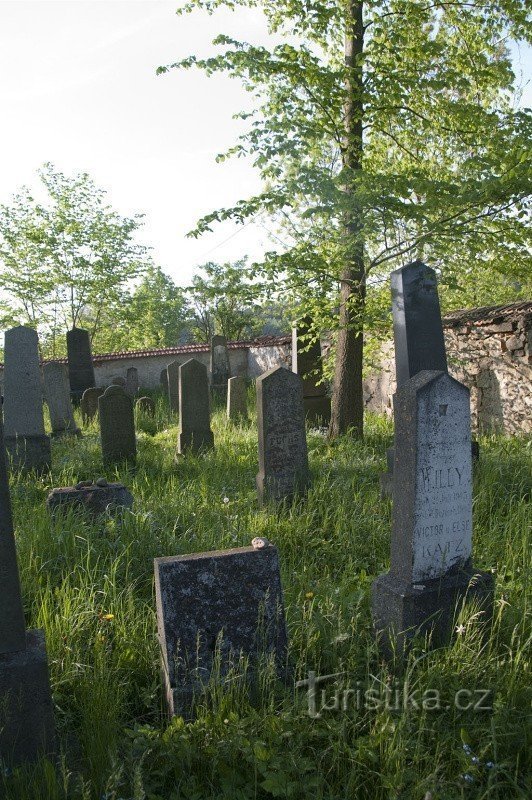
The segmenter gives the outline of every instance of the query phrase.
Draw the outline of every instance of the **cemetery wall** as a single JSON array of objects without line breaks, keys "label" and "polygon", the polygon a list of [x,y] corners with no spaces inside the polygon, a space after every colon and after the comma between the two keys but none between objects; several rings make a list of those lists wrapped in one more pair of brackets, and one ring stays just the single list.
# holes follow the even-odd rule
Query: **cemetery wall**
[{"label": "cemetery wall", "polygon": [[[443,319],[444,333],[450,373],[471,389],[472,430],[499,430],[509,434],[532,433],[532,302],[519,302],[502,306],[456,311],[446,315]],[[392,397],[395,390],[395,376],[393,342],[384,342],[380,355],[381,369],[369,375],[365,382],[365,403],[369,410],[392,414]]]}]

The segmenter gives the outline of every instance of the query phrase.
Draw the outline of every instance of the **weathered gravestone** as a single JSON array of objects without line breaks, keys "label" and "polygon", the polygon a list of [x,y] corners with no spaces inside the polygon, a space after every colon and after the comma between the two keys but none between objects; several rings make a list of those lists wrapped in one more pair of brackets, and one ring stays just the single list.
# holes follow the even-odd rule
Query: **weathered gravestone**
[{"label": "weathered gravestone", "polygon": [[228,379],[227,390],[227,416],[229,420],[236,423],[246,421],[248,417],[247,406],[247,388],[244,376],[236,376]]},{"label": "weathered gravestone", "polygon": [[274,659],[279,674],[286,674],[287,641],[277,548],[268,544],[261,548],[249,547],[155,559],[155,581],[158,627],[164,687],[169,713],[191,718],[195,695],[201,694],[216,667],[216,678],[223,682],[233,666],[238,667],[241,656],[249,660],[249,677],[258,661],[265,657]]},{"label": "weathered gravestone", "polygon": [[98,410],[98,400],[104,392],[104,389],[99,387],[91,387],[83,392],[80,404],[83,424],[86,424],[96,417]]},{"label": "weathered gravestone", "polygon": [[176,360],[170,363],[166,370],[167,380],[166,384],[167,386],[169,406],[172,413],[179,413],[179,372],[180,362]]},{"label": "weathered gravestone", "polygon": [[130,397],[134,398],[137,394],[139,390],[139,386],[138,369],[135,367],[131,367],[127,369],[126,380],[126,387],[125,385],[126,392]]},{"label": "weathered gravestone", "polygon": [[110,383],[111,386],[117,386],[125,389],[126,387],[126,379],[122,376],[113,376]]},{"label": "weathered gravestone", "polygon": [[79,482],[76,486],[55,488],[49,493],[46,503],[48,509],[52,513],[58,509],[67,510],[72,507],[82,508],[94,516],[123,509],[131,509],[133,504],[133,498],[129,490],[121,483],[108,483],[106,479],[100,478],[94,482],[89,480]]},{"label": "weathered gravestone", "polygon": [[110,465],[123,461],[136,462],[136,442],[133,403],[131,398],[127,395],[122,387],[110,385],[98,400],[101,444],[103,464]]},{"label": "weathered gravestone", "polygon": [[167,368],[165,367],[162,371],[161,369],[160,378],[160,385],[162,389],[165,394],[168,392],[168,385]]},{"label": "weathered gravestone", "polygon": [[230,375],[230,366],[226,338],[220,335],[216,335],[211,338],[210,361],[211,387],[214,395],[225,399],[227,392],[227,385]]},{"label": "weathered gravestone", "polygon": [[394,398],[396,437],[394,472],[393,519],[390,572],[378,577],[373,585],[373,610],[376,629],[381,638],[384,651],[403,653],[414,635],[431,633],[433,645],[448,643],[457,609],[464,598],[475,599],[485,606],[488,618],[493,576],[483,573],[474,573],[472,565],[472,472],[469,390],[446,373],[439,371],[422,371],[401,385]]},{"label": "weathered gravestone", "polygon": [[298,493],[304,493],[310,484],[301,377],[283,367],[277,367],[261,375],[256,381],[259,464],[259,472],[256,480],[259,500],[262,504],[268,500],[280,501],[289,500]]},{"label": "weathered gravestone", "polygon": [[3,764],[11,766],[34,761],[41,755],[51,755],[54,750],[54,719],[44,632],[40,630],[30,630],[26,631],[18,570],[5,456],[2,424],[0,416],[0,670],[0,758]]},{"label": "weathered gravestone", "polygon": [[89,388],[94,387],[96,382],[94,372],[91,349],[90,338],[88,331],[78,328],[74,328],[66,333],[67,344],[68,371],[69,377],[70,389],[75,400],[80,400],[84,391]]},{"label": "weathered gravestone", "polygon": [[60,362],[49,362],[43,365],[43,373],[46,401],[48,406],[53,436],[59,436],[67,434],[79,436],[80,432],[75,421],[70,396],[70,392],[66,368]]},{"label": "weathered gravestone", "polygon": [[142,413],[148,415],[146,416],[154,417],[156,412],[156,407],[155,402],[150,396],[144,396],[137,399],[136,404],[136,408]]},{"label": "weathered gravestone", "polygon": [[45,433],[43,411],[43,400],[38,348],[38,338],[36,330],[21,326],[8,330],[5,335],[4,356],[4,404],[5,446],[15,469],[42,472],[49,470],[51,466],[51,450],[50,439]]},{"label": "weathered gravestone", "polygon": [[327,388],[323,382],[323,367],[321,351],[321,345],[319,340],[310,343],[310,333],[313,321],[308,317],[298,321],[297,325],[292,328],[292,370],[302,378],[303,384],[303,400],[306,419],[312,424],[329,424],[331,414],[331,401],[327,394]]},{"label": "weathered gravestone", "polygon": [[195,359],[190,359],[179,367],[179,399],[180,415],[177,453],[182,454],[188,451],[197,452],[214,447],[214,438],[210,425],[210,402],[208,378],[206,366]]}]

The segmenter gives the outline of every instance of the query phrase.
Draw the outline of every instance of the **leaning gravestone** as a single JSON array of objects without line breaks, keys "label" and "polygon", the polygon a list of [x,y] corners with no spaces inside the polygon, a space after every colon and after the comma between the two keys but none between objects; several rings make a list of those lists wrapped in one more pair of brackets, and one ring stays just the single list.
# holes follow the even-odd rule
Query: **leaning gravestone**
[{"label": "leaning gravestone", "polygon": [[0,574],[1,580],[0,609],[0,759],[4,765],[13,766],[37,760],[41,755],[52,755],[54,748],[54,719],[44,632],[40,630],[30,630],[26,631],[18,570],[5,456],[2,423],[0,414]]},{"label": "leaning gravestone", "polygon": [[[421,370],[441,370],[447,372],[447,360],[435,271],[420,261],[415,261],[391,273],[391,287],[395,358],[396,384],[398,389]],[[387,472],[380,477],[382,497],[392,497],[394,451],[391,447],[387,453]]]},{"label": "leaning gravestone", "polygon": [[489,616],[492,590],[492,576],[485,573],[475,573],[472,566],[472,473],[469,389],[441,371],[422,371],[399,387],[394,398],[396,438],[394,471],[393,522],[390,572],[376,578],[372,588],[375,625],[385,652],[403,654],[414,635],[431,633],[433,645],[448,643],[457,610],[465,597],[479,601]]},{"label": "leaning gravestone", "polygon": [[276,501],[289,500],[296,494],[305,492],[309,485],[310,481],[301,378],[293,372],[283,367],[277,367],[261,375],[256,381],[257,395],[257,413],[259,460],[259,472],[256,479],[259,501],[263,503],[270,499]]},{"label": "leaning gravestone", "polygon": [[71,401],[67,372],[63,364],[56,362],[49,362],[43,365],[43,373],[46,401],[48,406],[53,436],[59,436],[67,434],[79,436],[80,432],[75,421]]},{"label": "leaning gravestone", "polygon": [[306,419],[312,424],[322,423],[326,425],[330,422],[331,410],[331,400],[327,393],[327,389],[323,381],[323,367],[321,351],[321,345],[319,340],[309,343],[309,336],[313,320],[307,317],[298,321],[297,325],[292,328],[292,371],[301,376],[303,383],[303,399]]},{"label": "leaning gravestone", "polygon": [[236,423],[246,421],[248,417],[247,408],[247,388],[244,376],[236,376],[228,379],[227,390],[227,416],[229,420]]},{"label": "leaning gravestone", "polygon": [[249,660],[250,675],[261,658],[274,658],[279,675],[286,671],[287,640],[277,548],[267,543],[262,548],[249,547],[155,559],[155,582],[158,628],[166,700],[170,715],[178,714],[190,719],[195,695],[201,694],[216,668],[216,678],[223,682],[233,666],[238,668],[241,656]]},{"label": "leaning gravestone", "polygon": [[224,336],[216,335],[211,338],[210,360],[211,386],[214,395],[219,397],[225,399],[227,392],[227,385],[230,375],[230,366],[227,345],[227,341]]},{"label": "leaning gravestone", "polygon": [[125,388],[128,395],[133,398],[137,395],[139,389],[139,385],[138,370],[136,367],[131,367],[127,369],[126,380],[126,384]]},{"label": "leaning gravestone", "polygon": [[78,328],[74,328],[66,333],[67,344],[68,368],[70,389],[75,400],[79,401],[84,391],[90,387],[94,387],[96,382],[94,372],[91,349],[90,338],[88,331]]},{"label": "leaning gravestone", "polygon": [[4,404],[5,446],[15,469],[42,472],[49,470],[51,466],[51,450],[50,439],[45,433],[43,411],[43,400],[38,348],[38,336],[35,330],[23,326],[8,330],[5,335],[4,356]]},{"label": "leaning gravestone", "polygon": [[142,413],[146,414],[147,416],[154,417],[156,412],[156,406],[155,402],[150,396],[144,396],[137,399],[136,404],[136,408]]},{"label": "leaning gravestone", "polygon": [[190,359],[179,367],[179,399],[180,415],[177,454],[182,454],[188,451],[197,452],[214,447],[214,439],[210,424],[210,402],[208,378],[206,366],[195,359]]},{"label": "leaning gravestone", "polygon": [[91,387],[83,392],[81,400],[81,411],[83,424],[86,424],[96,417],[98,410],[98,403],[99,397],[104,393],[104,389],[99,387]]},{"label": "leaning gravestone", "polygon": [[170,410],[175,413],[179,413],[179,372],[180,362],[176,360],[170,363],[166,369],[168,398]]},{"label": "leaning gravestone", "polygon": [[133,404],[132,400],[120,386],[110,385],[98,400],[101,444],[103,464],[110,465],[124,461],[136,462],[136,442]]}]

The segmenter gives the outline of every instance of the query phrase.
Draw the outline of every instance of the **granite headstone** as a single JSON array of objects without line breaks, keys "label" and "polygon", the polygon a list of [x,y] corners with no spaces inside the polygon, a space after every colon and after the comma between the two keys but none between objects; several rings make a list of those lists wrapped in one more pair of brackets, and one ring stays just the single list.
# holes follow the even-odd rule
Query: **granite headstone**
[{"label": "granite headstone", "polygon": [[146,416],[155,417],[156,410],[156,406],[155,402],[151,397],[147,396],[143,396],[138,398],[136,402],[136,408],[142,413],[148,415]]},{"label": "granite headstone", "polygon": [[195,359],[190,359],[179,367],[179,399],[180,415],[177,454],[183,454],[188,451],[196,452],[214,448],[214,438],[210,425],[210,402],[208,376],[206,366]]},{"label": "granite headstone", "polygon": [[64,365],[58,362],[47,362],[43,367],[43,373],[46,401],[48,406],[53,436],[70,435],[80,436],[80,431],[76,424],[72,407],[67,371]]},{"label": "granite headstone", "polygon": [[227,416],[229,420],[236,423],[248,420],[247,403],[247,390],[246,381],[243,376],[236,376],[229,379],[227,385]]},{"label": "granite headstone", "polygon": [[216,335],[211,338],[210,360],[211,386],[214,395],[219,397],[225,399],[227,392],[227,385],[230,375],[230,367],[226,337],[220,335]]},{"label": "granite headstone", "polygon": [[138,369],[135,367],[131,367],[127,369],[126,380],[126,387],[125,385],[126,392],[130,397],[134,398],[137,394],[139,390],[139,384]]},{"label": "granite headstone", "polygon": [[98,413],[98,403],[99,397],[104,393],[104,389],[99,387],[91,387],[83,392],[80,405],[81,407],[82,420],[85,425],[96,417]]},{"label": "granite headstone", "polygon": [[80,400],[84,391],[90,387],[94,387],[96,383],[92,358],[90,338],[88,331],[80,328],[73,328],[66,333],[67,346],[68,370],[69,377],[70,389],[75,400]]},{"label": "granite headstone", "polygon": [[302,378],[303,384],[303,400],[306,419],[312,424],[321,424],[326,425],[330,422],[331,410],[331,400],[327,393],[327,388],[323,381],[323,367],[320,341],[315,339],[315,335],[312,331],[312,320],[308,316],[298,321],[292,329],[292,370]]},{"label": "granite headstone", "polygon": [[176,360],[169,364],[166,370],[167,378],[167,388],[169,405],[171,412],[179,414],[179,372],[180,362]]},{"label": "granite headstone", "polygon": [[104,465],[111,465],[123,461],[136,462],[136,443],[133,402],[131,398],[127,395],[122,387],[110,385],[98,400],[102,457]]}]

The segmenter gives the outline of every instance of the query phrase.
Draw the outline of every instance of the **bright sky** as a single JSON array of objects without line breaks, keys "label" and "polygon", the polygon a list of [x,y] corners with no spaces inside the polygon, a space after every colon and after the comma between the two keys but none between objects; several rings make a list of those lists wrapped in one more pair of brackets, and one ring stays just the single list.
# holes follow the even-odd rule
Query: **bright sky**
[{"label": "bright sky", "polygon": [[[208,55],[212,38],[220,31],[253,42],[265,41],[266,32],[259,12],[239,9],[236,13],[220,11],[213,18],[199,12],[181,18],[175,14],[179,0],[0,0],[0,108],[3,116],[0,131],[0,202],[6,202],[22,184],[34,185],[36,170],[47,160],[64,172],[87,171],[99,186],[108,190],[109,202],[124,216],[138,211],[147,214],[142,240],[153,247],[153,257],[178,283],[187,284],[196,266],[208,260],[235,260],[247,254],[254,258],[273,245],[261,223],[240,227],[227,223],[196,241],[184,237],[201,215],[259,190],[257,174],[241,159],[215,164],[215,155],[234,143],[243,124],[233,120],[231,115],[249,105],[250,100],[237,81],[219,76],[208,79],[195,70],[174,72],[157,77],[155,69],[193,53]],[[530,50],[516,53],[516,69],[530,72]],[[528,90],[527,104],[532,106],[532,96]]]}]

